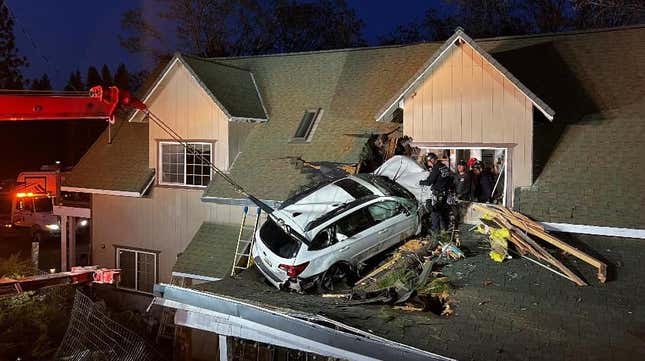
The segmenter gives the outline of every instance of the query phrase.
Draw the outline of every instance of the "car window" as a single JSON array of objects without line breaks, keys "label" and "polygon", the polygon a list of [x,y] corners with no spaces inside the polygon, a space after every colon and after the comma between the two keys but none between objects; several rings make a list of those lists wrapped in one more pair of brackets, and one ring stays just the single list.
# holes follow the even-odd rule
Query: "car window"
[{"label": "car window", "polygon": [[370,174],[360,174],[357,176],[368,181],[375,185],[378,188],[387,195],[404,198],[411,199],[415,199],[414,195],[404,187],[386,177],[382,176],[377,176]]},{"label": "car window", "polygon": [[312,221],[308,223],[305,227],[305,231],[309,231],[316,227],[337,216],[348,210],[353,208],[359,205],[367,202],[378,197],[375,195],[371,195],[366,197],[349,202],[338,207],[329,212],[326,213]]},{"label": "car window", "polygon": [[359,199],[363,197],[369,196],[373,194],[369,189],[355,181],[348,178],[340,180],[333,184],[341,188],[349,194],[356,199]]},{"label": "car window", "polygon": [[366,207],[371,216],[374,221],[378,223],[393,217],[401,213],[402,207],[398,202],[391,200],[386,201],[378,202]]},{"label": "car window", "polygon": [[364,207],[342,218],[336,222],[336,232],[338,240],[341,241],[346,238],[351,237],[375,225],[376,223],[365,207]]},{"label": "car window", "polygon": [[338,242],[336,235],[336,225],[331,226],[324,229],[316,235],[312,241],[308,249],[313,251],[314,250],[319,250],[324,249]]},{"label": "car window", "polygon": [[19,200],[17,204],[17,208],[18,210],[27,211],[33,211],[33,200],[30,198],[26,198],[28,199],[23,199]]}]

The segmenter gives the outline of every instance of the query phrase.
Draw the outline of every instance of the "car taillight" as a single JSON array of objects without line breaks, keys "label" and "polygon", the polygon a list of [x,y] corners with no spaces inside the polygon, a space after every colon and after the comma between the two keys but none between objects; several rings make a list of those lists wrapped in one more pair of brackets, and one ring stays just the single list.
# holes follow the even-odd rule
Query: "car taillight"
[{"label": "car taillight", "polygon": [[307,266],[308,266],[309,262],[307,262],[299,265],[291,265],[281,264],[280,263],[279,268],[287,272],[288,277],[296,277],[304,271]]}]

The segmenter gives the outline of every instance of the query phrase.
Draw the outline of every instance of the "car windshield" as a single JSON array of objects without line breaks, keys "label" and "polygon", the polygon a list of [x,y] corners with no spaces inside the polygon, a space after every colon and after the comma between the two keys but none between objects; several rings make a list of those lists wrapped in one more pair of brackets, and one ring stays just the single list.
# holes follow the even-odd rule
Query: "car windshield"
[{"label": "car windshield", "polygon": [[385,195],[387,195],[413,200],[415,199],[415,196],[409,191],[399,184],[393,181],[386,177],[382,176],[377,176],[370,174],[360,174],[357,176],[371,183],[381,190]]},{"label": "car windshield", "polygon": [[38,212],[50,212],[53,210],[53,206],[52,201],[50,198],[46,197],[47,198],[38,198],[34,199],[35,211]]},{"label": "car windshield", "polygon": [[263,243],[275,254],[283,258],[291,258],[295,257],[300,247],[301,243],[278,226],[272,217],[268,217],[266,221],[260,229],[260,237]]}]

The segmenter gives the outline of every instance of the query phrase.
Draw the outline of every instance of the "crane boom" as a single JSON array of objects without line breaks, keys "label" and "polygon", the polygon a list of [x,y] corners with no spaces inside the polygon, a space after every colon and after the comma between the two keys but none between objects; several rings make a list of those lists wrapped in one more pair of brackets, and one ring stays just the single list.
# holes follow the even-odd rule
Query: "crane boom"
[{"label": "crane boom", "polygon": [[104,88],[100,86],[94,86],[88,93],[70,92],[53,93],[5,91],[0,98],[0,121],[52,120],[77,119],[106,119],[113,123],[115,113],[120,106],[142,110],[147,110],[146,105],[128,92],[115,87]]}]

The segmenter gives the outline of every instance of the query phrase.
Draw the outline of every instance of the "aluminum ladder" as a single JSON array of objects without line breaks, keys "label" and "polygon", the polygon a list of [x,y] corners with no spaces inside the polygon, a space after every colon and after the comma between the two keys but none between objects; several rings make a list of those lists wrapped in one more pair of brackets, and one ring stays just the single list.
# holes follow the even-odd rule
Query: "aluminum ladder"
[{"label": "aluminum ladder", "polygon": [[[176,326],[174,322],[175,309],[167,307],[163,307],[161,314],[159,325],[157,332],[156,340],[157,344],[163,338],[172,340],[175,336]],[[185,277],[172,276],[170,284],[175,285],[180,287],[184,287],[185,283]]]},{"label": "aluminum ladder", "polygon": [[261,213],[261,209],[258,207],[252,224],[248,224],[246,223],[254,217],[249,216],[249,207],[245,206],[243,209],[242,219],[237,241],[233,263],[231,271],[231,276],[234,276],[237,272],[248,268],[252,263],[251,253],[256,231],[259,225]]}]

